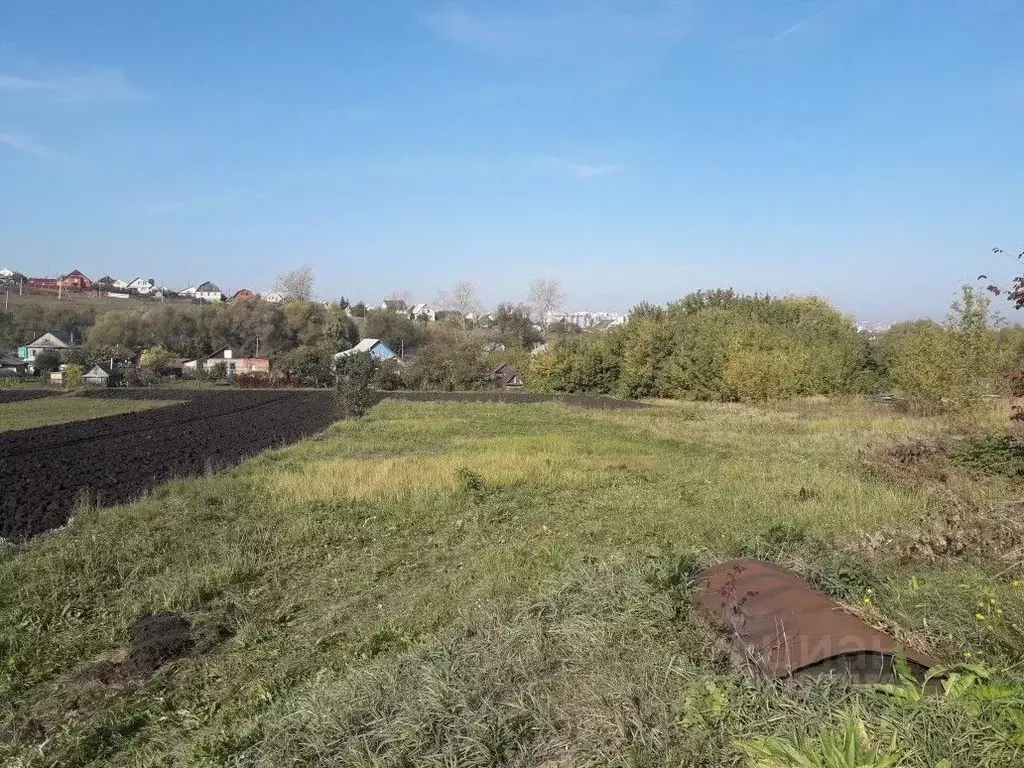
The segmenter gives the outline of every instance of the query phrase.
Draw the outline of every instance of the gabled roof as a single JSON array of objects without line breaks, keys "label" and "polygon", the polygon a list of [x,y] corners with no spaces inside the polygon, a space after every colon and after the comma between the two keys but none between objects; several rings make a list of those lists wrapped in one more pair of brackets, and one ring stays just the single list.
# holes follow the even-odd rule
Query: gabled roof
[{"label": "gabled roof", "polygon": [[370,352],[374,347],[382,342],[378,339],[365,338],[359,341],[355,346],[348,350],[344,351],[338,354],[345,356],[353,355],[365,352]]},{"label": "gabled roof", "polygon": [[84,375],[85,378],[109,378],[110,374],[103,366],[96,364],[88,371]]},{"label": "gabled roof", "polygon": [[220,289],[213,283],[208,280],[197,287],[196,292],[209,293],[221,293]]},{"label": "gabled roof", "polygon": [[370,353],[381,359],[397,357],[388,345],[379,339],[365,338],[352,348],[336,354],[335,359],[351,356],[362,353]]},{"label": "gabled roof", "polygon": [[41,346],[56,346],[51,344],[39,344],[48,336],[53,336],[63,347],[70,347],[72,343],[72,338],[69,333],[61,331],[49,331],[26,346],[32,347]]},{"label": "gabled roof", "polygon": [[240,298],[247,298],[255,296],[254,292],[248,289],[244,288],[235,292],[232,297],[232,300]]},{"label": "gabled roof", "polygon": [[66,275],[65,279],[72,277],[81,277],[87,280],[90,279],[79,270],[75,269]]},{"label": "gabled roof", "polygon": [[106,275],[95,282],[102,284],[111,284],[116,283],[117,279],[109,275]]}]

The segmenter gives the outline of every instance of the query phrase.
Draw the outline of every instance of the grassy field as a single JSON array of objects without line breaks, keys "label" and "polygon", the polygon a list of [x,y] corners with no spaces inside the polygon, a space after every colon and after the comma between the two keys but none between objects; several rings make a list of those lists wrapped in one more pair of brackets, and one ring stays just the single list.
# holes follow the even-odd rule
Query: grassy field
[{"label": "grassy field", "polygon": [[[1024,604],[1017,579],[1019,546],[1006,503],[1019,501],[1018,481],[961,468],[940,447],[949,426],[864,403],[821,401],[762,408],[733,405],[662,404],[637,412],[582,411],[559,405],[382,404],[363,421],[337,423],[327,434],[208,478],[175,482],[131,506],[83,511],[67,531],[0,554],[0,757],[18,766],[623,766],[812,765],[1003,766],[1024,764],[1024,678],[1018,665]],[[951,664],[968,662],[949,693],[924,697],[909,686],[885,693],[827,680],[811,685],[774,682],[731,668],[689,605],[694,569],[738,554],[772,559],[796,568],[870,620]],[[103,674],[125,657],[129,628],[142,613],[179,611],[192,621],[203,652],[171,663],[146,680]],[[860,752],[859,762],[826,762],[819,752],[846,735]],[[782,757],[787,747],[809,756],[806,764]],[[945,551],[931,537],[963,543]]]},{"label": "grassy field", "polygon": [[26,293],[20,296],[15,291],[5,298],[4,294],[0,291],[0,309],[3,309],[5,300],[10,311],[23,306],[64,307],[77,310],[92,310],[99,314],[110,311],[120,311],[138,307],[144,304],[143,300],[134,298],[129,300],[105,298],[92,293],[66,293],[58,300],[57,295],[48,293],[32,294]]},{"label": "grassy field", "polygon": [[0,404],[0,433],[5,432],[54,425],[139,411],[171,405],[174,401],[132,400],[110,400],[61,396],[60,395],[14,403]]}]

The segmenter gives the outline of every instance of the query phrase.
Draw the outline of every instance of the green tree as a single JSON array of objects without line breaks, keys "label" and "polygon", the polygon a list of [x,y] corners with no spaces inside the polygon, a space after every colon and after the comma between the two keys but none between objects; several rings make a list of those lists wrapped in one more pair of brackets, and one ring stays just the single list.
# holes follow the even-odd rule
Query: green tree
[{"label": "green tree", "polygon": [[333,353],[331,347],[321,344],[304,345],[284,353],[275,358],[275,370],[285,373],[289,378],[303,386],[310,386],[317,387],[327,384],[333,380]]},{"label": "green tree", "polygon": [[163,375],[170,369],[177,364],[177,360],[176,356],[164,347],[159,345],[155,345],[146,349],[140,357],[139,364],[141,368],[155,375]]},{"label": "green tree", "polygon": [[54,350],[49,349],[40,353],[35,359],[33,363],[33,369],[36,375],[45,376],[52,372],[57,371],[62,362],[59,353]]},{"label": "green tree", "polygon": [[416,349],[424,338],[424,331],[421,325],[414,322],[407,315],[383,310],[375,309],[368,312],[366,316],[363,334],[364,338],[373,338],[380,339],[395,352],[408,354]]},{"label": "green tree", "polygon": [[508,347],[520,347],[529,348],[543,340],[543,336],[536,328],[530,316],[529,308],[524,305],[515,305],[508,303],[498,304],[494,317],[493,333],[492,337],[494,341],[504,344]]},{"label": "green tree", "polygon": [[64,372],[64,378],[63,383],[64,389],[71,391],[82,389],[84,385],[84,367],[79,364],[71,363],[66,366]]},{"label": "green tree", "polygon": [[337,405],[342,417],[348,419],[359,419],[380,400],[379,396],[372,388],[380,364],[370,353],[366,352],[347,356],[340,359],[337,364]]},{"label": "green tree", "polygon": [[419,389],[449,391],[461,391],[479,389],[485,386],[485,376],[488,372],[487,359],[480,344],[469,340],[448,338],[438,335],[422,347],[409,367],[404,377],[411,386]]}]

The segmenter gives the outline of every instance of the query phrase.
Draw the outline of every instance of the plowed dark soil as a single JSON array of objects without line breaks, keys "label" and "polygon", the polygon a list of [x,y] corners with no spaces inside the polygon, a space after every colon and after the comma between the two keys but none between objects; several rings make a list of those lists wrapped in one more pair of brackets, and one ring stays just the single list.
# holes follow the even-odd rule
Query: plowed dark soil
[{"label": "plowed dark soil", "polygon": [[[224,468],[269,448],[286,445],[325,429],[336,417],[332,392],[236,391],[221,392],[166,393],[166,399],[190,398],[184,403],[150,411],[0,434],[0,537],[18,542],[65,524],[79,499],[106,505],[124,503],[169,480]],[[135,392],[106,391],[93,397],[136,397]],[[142,395],[146,400],[164,396],[149,390]]]},{"label": "plowed dark soil", "polygon": [[25,389],[0,389],[0,404],[4,404],[20,402],[28,400],[37,399],[53,395],[56,391],[47,390]]}]

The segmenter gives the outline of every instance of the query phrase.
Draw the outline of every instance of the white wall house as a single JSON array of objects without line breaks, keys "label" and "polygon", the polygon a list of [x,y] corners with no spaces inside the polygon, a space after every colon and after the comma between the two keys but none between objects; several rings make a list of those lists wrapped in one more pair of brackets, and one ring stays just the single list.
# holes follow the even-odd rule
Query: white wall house
[{"label": "white wall house", "polygon": [[436,322],[436,311],[427,304],[425,303],[418,303],[410,311],[410,315],[413,320],[418,320],[428,322]]},{"label": "white wall house", "polygon": [[197,287],[195,293],[195,298],[209,302],[220,302],[224,300],[224,296],[220,289],[216,285],[211,282],[207,281]]},{"label": "white wall house", "polygon": [[264,300],[271,303],[280,303],[284,301],[284,296],[279,292],[275,290],[271,290],[263,296]]},{"label": "white wall house", "polygon": [[126,287],[127,290],[136,292],[142,295],[149,295],[154,289],[154,281],[150,279],[146,279],[138,277],[128,283]]}]

